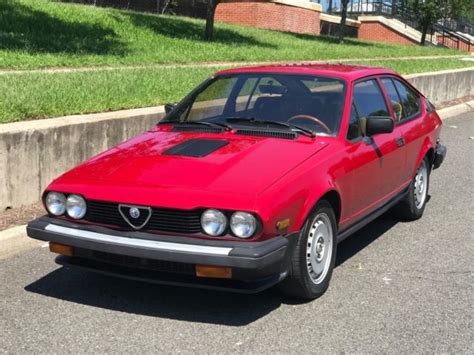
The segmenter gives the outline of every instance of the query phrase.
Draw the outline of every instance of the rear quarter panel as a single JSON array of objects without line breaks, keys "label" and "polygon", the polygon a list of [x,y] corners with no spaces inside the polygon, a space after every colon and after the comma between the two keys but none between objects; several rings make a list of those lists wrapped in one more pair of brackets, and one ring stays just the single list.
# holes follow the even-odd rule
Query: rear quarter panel
[{"label": "rear quarter panel", "polygon": [[437,142],[439,138],[442,125],[442,121],[436,111],[428,112],[427,113],[425,101],[422,97],[422,115],[418,118],[404,124],[404,136],[407,146],[407,156],[406,167],[409,181],[415,176],[418,167],[425,156],[435,149]]}]

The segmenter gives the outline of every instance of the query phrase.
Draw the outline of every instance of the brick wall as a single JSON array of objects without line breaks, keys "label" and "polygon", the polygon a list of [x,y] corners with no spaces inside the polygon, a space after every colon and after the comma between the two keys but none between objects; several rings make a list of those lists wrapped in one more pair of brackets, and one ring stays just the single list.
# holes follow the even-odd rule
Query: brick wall
[{"label": "brick wall", "polygon": [[461,50],[466,51],[474,52],[474,45],[468,45],[470,44],[466,41],[459,40],[459,42],[449,37],[445,36],[438,35],[436,38],[438,43],[448,47]]},{"label": "brick wall", "polygon": [[290,32],[311,34],[320,35],[320,12],[314,10],[277,3],[258,1],[240,1],[238,2],[223,2],[218,5],[216,9],[215,20],[217,21],[250,26],[274,30]]},{"label": "brick wall", "polygon": [[414,45],[418,43],[414,40],[404,36],[398,32],[383,24],[379,22],[362,22],[359,28],[358,35],[359,38],[369,40],[383,42],[401,44],[410,45]]}]

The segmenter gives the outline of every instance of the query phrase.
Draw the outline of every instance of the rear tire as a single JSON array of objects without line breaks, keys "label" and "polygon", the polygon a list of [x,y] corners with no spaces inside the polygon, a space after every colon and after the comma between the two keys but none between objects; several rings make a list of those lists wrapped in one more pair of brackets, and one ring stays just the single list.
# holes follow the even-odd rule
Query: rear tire
[{"label": "rear tire", "polygon": [[425,157],[419,167],[414,178],[408,188],[407,196],[400,203],[397,207],[397,212],[403,219],[411,221],[416,220],[422,217],[426,204],[428,198],[429,180],[431,169],[431,167],[428,161],[427,157]]},{"label": "rear tire", "polygon": [[293,298],[305,300],[312,300],[321,296],[327,290],[335,263],[337,247],[337,225],[335,215],[331,205],[326,201],[322,200],[317,204],[308,218],[300,234],[295,248],[291,257],[291,263],[289,275],[279,286],[281,290],[284,294]]}]

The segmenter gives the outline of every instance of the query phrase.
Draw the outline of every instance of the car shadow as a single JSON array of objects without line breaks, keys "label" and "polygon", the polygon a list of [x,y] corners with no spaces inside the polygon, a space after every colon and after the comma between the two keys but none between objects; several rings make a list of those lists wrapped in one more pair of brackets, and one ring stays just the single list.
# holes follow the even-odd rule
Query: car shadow
[{"label": "car shadow", "polygon": [[[281,31],[284,33],[295,38],[305,40],[310,40],[318,42],[323,44],[336,45],[340,45],[340,42],[338,36],[326,35],[317,35],[317,36],[310,34],[291,32]],[[344,37],[344,45],[350,45],[356,47],[367,47],[367,48],[380,46],[380,43],[376,42],[362,41],[356,38]]]},{"label": "car shadow", "polygon": [[[75,303],[117,311],[148,316],[203,323],[220,324],[231,326],[244,326],[264,317],[284,304],[301,304],[282,296],[276,287],[254,295],[247,295],[208,290],[157,285],[124,279],[110,277],[66,267],[61,267],[25,287],[26,291]],[[336,263],[336,268],[349,260],[361,250],[383,235],[399,221],[389,214],[385,214],[344,241],[339,245]]]},{"label": "car shadow", "polygon": [[346,239],[338,244],[336,263],[336,267],[340,266],[380,237],[382,236],[396,224],[401,222],[391,210],[381,216]]}]

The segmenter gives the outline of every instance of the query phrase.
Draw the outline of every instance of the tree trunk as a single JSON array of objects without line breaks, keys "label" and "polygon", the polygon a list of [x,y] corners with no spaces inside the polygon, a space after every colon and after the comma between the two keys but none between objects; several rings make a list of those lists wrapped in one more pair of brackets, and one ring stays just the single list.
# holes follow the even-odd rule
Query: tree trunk
[{"label": "tree trunk", "polygon": [[214,34],[214,19],[215,11],[218,1],[216,0],[208,0],[207,13],[206,17],[205,38],[207,40],[212,41]]},{"label": "tree trunk", "polygon": [[427,23],[423,23],[422,28],[422,34],[420,43],[423,47],[424,46],[426,42],[426,38],[429,27],[429,24]]},{"label": "tree trunk", "polygon": [[342,9],[341,10],[341,18],[339,32],[339,42],[342,43],[344,39],[344,34],[346,22],[347,14],[347,9],[348,1],[350,0],[341,0]]},{"label": "tree trunk", "polygon": [[167,9],[170,4],[171,1],[169,0],[164,0],[164,1],[163,5],[161,9],[161,14],[165,14]]}]

